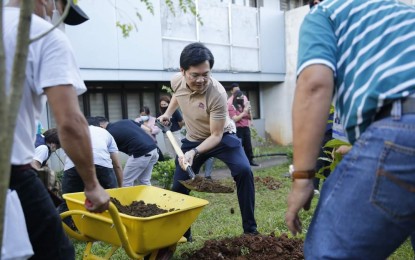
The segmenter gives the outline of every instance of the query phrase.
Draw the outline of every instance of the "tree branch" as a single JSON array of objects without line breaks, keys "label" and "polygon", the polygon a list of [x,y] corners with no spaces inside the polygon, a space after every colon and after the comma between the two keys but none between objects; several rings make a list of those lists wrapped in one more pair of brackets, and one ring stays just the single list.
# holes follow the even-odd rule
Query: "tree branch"
[{"label": "tree branch", "polygon": [[[17,40],[15,55],[14,59],[12,76],[10,84],[10,90],[9,95],[5,95],[5,107],[2,103],[2,111],[0,111],[0,117],[4,120],[0,129],[0,142],[2,146],[2,151],[0,154],[0,224],[0,249],[2,247],[4,224],[5,200],[10,178],[10,170],[11,168],[10,161],[13,139],[10,135],[13,135],[16,122],[16,118],[20,105],[25,80],[25,76],[30,32],[31,17],[34,7],[34,1],[21,1]],[[5,72],[5,56],[1,57],[0,63]],[[6,88],[7,82],[0,87]],[[4,55],[4,46],[2,46],[3,53]],[[1,77],[5,77],[4,72]],[[2,4],[0,8],[4,8]],[[2,38],[0,42],[4,42]],[[3,37],[3,32],[0,36]],[[3,91],[7,93],[7,90]]]}]

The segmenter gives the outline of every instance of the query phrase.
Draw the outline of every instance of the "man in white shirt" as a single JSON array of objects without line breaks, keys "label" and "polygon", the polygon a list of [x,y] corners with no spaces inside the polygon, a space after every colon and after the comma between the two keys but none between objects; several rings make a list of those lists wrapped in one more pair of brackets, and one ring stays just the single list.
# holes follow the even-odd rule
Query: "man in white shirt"
[{"label": "man in white shirt", "polygon": [[[87,210],[94,212],[101,212],[107,209],[109,204],[109,195],[100,185],[96,177],[87,122],[79,108],[77,95],[86,91],[68,39],[61,30],[53,30],[41,39],[33,42],[29,46],[22,99],[17,117],[14,131],[12,151],[10,160],[11,166],[11,171],[9,188],[16,191],[20,199],[24,214],[30,241],[35,255],[30,259],[74,259],[75,255],[73,246],[63,230],[60,218],[46,189],[37,176],[35,171],[30,165],[34,155],[34,145],[36,129],[36,122],[40,117],[46,96],[57,126],[62,147],[74,162],[85,184],[85,194],[90,203],[86,205]],[[10,85],[16,49],[20,10],[20,0],[10,0],[3,10],[3,35],[6,59],[5,68],[6,96],[10,95],[11,91]],[[34,14],[31,19],[30,38],[33,38],[49,30],[52,26],[47,20],[51,20],[52,14],[58,5],[52,0],[35,0]],[[63,5],[62,1],[58,1],[59,6]]]}]

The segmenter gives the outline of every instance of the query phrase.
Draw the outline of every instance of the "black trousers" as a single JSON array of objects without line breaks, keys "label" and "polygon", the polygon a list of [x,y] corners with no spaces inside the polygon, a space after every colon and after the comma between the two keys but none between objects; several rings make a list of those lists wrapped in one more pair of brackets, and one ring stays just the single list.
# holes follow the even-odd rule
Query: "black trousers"
[{"label": "black trousers", "polygon": [[250,163],[253,159],[252,143],[251,142],[251,132],[249,127],[237,127],[237,135],[241,140],[244,151]]},{"label": "black trousers", "polygon": [[61,220],[49,194],[43,184],[37,176],[35,170],[30,168],[20,169],[17,167],[12,167],[9,188],[16,191],[20,200],[23,210],[31,244],[34,251],[34,255],[31,259],[66,259],[71,260],[75,259],[75,254],[74,249],[70,241],[64,232]]}]

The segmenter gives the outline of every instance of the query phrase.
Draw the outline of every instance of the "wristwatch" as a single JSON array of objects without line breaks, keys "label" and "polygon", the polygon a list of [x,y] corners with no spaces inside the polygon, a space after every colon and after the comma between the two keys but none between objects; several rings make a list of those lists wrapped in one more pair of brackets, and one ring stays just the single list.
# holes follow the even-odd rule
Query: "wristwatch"
[{"label": "wristwatch", "polygon": [[295,170],[293,165],[290,165],[289,168],[289,173],[293,181],[296,179],[311,179],[315,177],[315,175],[316,171],[313,169],[314,170],[297,171]]},{"label": "wristwatch", "polygon": [[197,158],[195,157],[199,156],[199,150],[198,152],[197,148],[192,148],[191,151],[192,149],[195,153],[194,157]]}]

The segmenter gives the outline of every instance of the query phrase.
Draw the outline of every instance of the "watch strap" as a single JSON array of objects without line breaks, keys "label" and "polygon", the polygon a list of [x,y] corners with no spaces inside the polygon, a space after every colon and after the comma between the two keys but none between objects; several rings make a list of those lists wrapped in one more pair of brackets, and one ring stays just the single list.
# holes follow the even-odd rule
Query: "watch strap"
[{"label": "watch strap", "polygon": [[200,156],[199,155],[199,150],[198,152],[197,148],[193,148],[191,149],[195,152],[195,156],[194,157]]},{"label": "watch strap", "polygon": [[315,177],[316,171],[314,170],[308,170],[304,171],[293,171],[292,174],[292,178],[293,180],[298,179],[311,179]]}]

